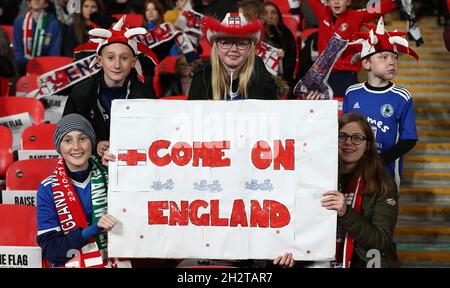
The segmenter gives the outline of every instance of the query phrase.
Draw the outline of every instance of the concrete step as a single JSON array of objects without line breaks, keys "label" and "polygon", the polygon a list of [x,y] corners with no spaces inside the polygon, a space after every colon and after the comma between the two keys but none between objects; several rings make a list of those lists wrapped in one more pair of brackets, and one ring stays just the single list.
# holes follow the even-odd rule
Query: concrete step
[{"label": "concrete step", "polygon": [[[450,137],[450,130],[419,130],[418,133],[419,136],[426,136],[443,137]],[[417,112],[417,109],[421,109],[420,108],[416,108],[416,110]],[[431,108],[436,108],[434,107],[428,107]],[[450,112],[450,106],[448,109],[449,109]]]},{"label": "concrete step", "polygon": [[419,84],[426,85],[434,85],[432,86],[440,85],[444,85],[449,87],[450,89],[450,81],[447,77],[447,79],[443,79],[427,78],[423,77],[412,79],[399,76],[395,79],[395,84],[402,85],[408,87],[408,89],[412,86]]},{"label": "concrete step", "polygon": [[395,235],[422,235],[439,236],[443,235],[444,236],[450,236],[450,227],[421,225],[422,226],[402,226],[398,225],[395,229]]},{"label": "concrete step", "polygon": [[[397,252],[399,258],[401,262],[406,261],[433,261],[438,262],[433,265],[435,267],[448,267],[450,264],[450,252],[442,251],[426,251],[422,252],[410,251],[399,251],[401,252]],[[449,263],[444,263],[440,264],[440,262],[447,262]]]},{"label": "concrete step", "polygon": [[427,112],[438,113],[442,113],[446,114],[450,113],[450,106],[448,107],[442,107],[424,106],[423,107],[419,106],[420,107],[415,106],[414,109],[415,109],[415,113],[422,113]]},{"label": "concrete step", "polygon": [[438,93],[442,92],[449,93],[450,96],[450,87],[427,87],[423,86],[421,87],[407,87],[408,91],[413,95],[415,95],[415,93],[422,93],[426,92],[429,93]]},{"label": "concrete step", "polygon": [[[446,104],[450,104],[450,94],[449,97],[414,97],[414,102],[419,103],[435,103]],[[450,122],[450,119],[449,120]]]},{"label": "concrete step", "polygon": [[424,252],[439,252],[437,251],[446,252],[450,252],[450,243],[429,244],[419,243],[412,243],[396,242],[396,248],[397,252],[409,251]]},{"label": "concrete step", "polygon": [[412,162],[415,163],[419,162],[428,163],[433,163],[437,162],[442,163],[447,163],[449,164],[448,168],[450,169],[450,156],[430,155],[406,155],[404,158],[404,163]]},{"label": "concrete step", "polygon": [[416,145],[408,154],[408,156],[416,155],[425,153],[433,155],[450,155],[450,143],[444,143],[446,142],[438,143],[431,143],[423,142],[420,140]]},{"label": "concrete step", "polygon": [[[415,112],[415,116],[416,120],[421,119],[439,120],[443,120],[445,121],[450,117],[449,113],[437,113],[433,111],[424,111],[423,109],[419,111],[417,111]],[[420,141],[425,141],[422,139],[420,139]],[[443,142],[441,141],[436,141],[439,142]]]},{"label": "concrete step", "polygon": [[418,66],[415,60],[403,59],[399,62],[399,69],[398,76],[399,74],[400,76],[403,71],[416,71],[414,70],[421,71],[425,71],[429,70],[438,71],[445,70],[443,71],[448,71],[449,65],[448,67],[448,62],[450,62],[445,60],[441,62],[437,60],[432,59],[434,60],[428,59],[428,60],[421,58]]},{"label": "concrete step", "polygon": [[443,188],[433,187],[421,187],[401,185],[400,192],[401,197],[404,195],[415,195],[419,197],[422,196],[450,196],[450,188],[448,187]]}]

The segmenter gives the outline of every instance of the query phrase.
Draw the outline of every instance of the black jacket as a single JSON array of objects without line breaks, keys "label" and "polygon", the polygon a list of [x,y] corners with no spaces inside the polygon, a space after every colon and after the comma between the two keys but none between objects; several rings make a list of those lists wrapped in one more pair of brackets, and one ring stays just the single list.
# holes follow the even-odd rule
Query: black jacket
[{"label": "black jacket", "polygon": [[[257,55],[256,58],[253,72],[250,80],[250,84],[248,89],[249,99],[273,100],[277,100],[277,87],[271,74],[267,71],[263,62]],[[209,62],[198,66],[194,73],[188,96],[188,100],[210,100],[213,98],[212,93],[212,79],[211,81],[212,68]]]},{"label": "black jacket", "polygon": [[[104,119],[102,113],[97,105],[98,89],[100,81],[99,77],[104,74],[99,72],[93,76],[77,84],[73,89],[67,100],[63,114],[64,115],[72,113],[76,113],[80,114],[88,119],[93,127],[98,141],[109,140],[110,131],[110,127]],[[131,81],[130,88],[130,92],[127,99],[151,98],[151,94],[146,92],[144,86],[137,78],[134,68],[129,75],[129,80]]]}]

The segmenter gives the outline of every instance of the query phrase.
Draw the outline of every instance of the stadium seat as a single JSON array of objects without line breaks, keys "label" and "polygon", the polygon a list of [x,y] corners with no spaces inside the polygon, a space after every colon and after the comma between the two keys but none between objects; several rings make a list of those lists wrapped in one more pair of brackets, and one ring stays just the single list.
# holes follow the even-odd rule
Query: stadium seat
[{"label": "stadium seat", "polygon": [[211,51],[212,47],[211,46],[207,40],[206,38],[202,37],[199,38],[199,43],[201,47],[203,50],[202,54],[199,56],[203,59],[209,60],[210,59]]},{"label": "stadium seat", "polygon": [[44,121],[44,114],[45,110],[44,106],[40,100],[34,98],[18,97],[0,97],[0,117],[1,117],[27,112],[29,113],[33,124],[42,124]]},{"label": "stadium seat", "polygon": [[123,15],[126,15],[125,21],[125,25],[131,28],[132,27],[143,27],[144,21],[143,15],[141,14],[135,14],[132,13],[128,14],[113,14],[112,16],[117,19],[119,20]]},{"label": "stadium seat", "polygon": [[165,96],[158,99],[165,100],[188,100],[188,96],[186,95],[171,95],[169,96]]},{"label": "stadium seat", "polygon": [[21,150],[50,150],[54,149],[53,138],[54,132],[57,124],[38,124],[40,125],[35,125],[27,127],[22,133],[21,138]]},{"label": "stadium seat", "polygon": [[274,0],[271,2],[276,5],[282,14],[290,13],[289,12],[290,8],[288,0]]},{"label": "stadium seat", "polygon": [[45,73],[66,65],[72,63],[72,58],[68,57],[60,56],[39,56],[41,57],[36,57],[31,59],[27,64],[26,70],[27,74],[32,74],[41,75]]},{"label": "stadium seat", "polygon": [[37,89],[38,87],[38,79],[39,75],[33,74],[28,74],[30,75],[21,76],[18,80],[16,84],[16,95],[19,96],[25,96],[29,93]]},{"label": "stadium seat", "polygon": [[0,78],[0,96],[8,96],[9,94],[9,80],[7,78],[1,77]]},{"label": "stadium seat", "polygon": [[8,168],[6,174],[6,190],[37,190],[40,182],[44,179],[52,174],[56,167],[58,159],[52,158],[54,159],[35,159],[19,160],[12,163]]},{"label": "stadium seat", "polygon": [[38,246],[36,241],[37,233],[37,214],[36,207],[32,206],[5,204],[0,204],[0,246]]},{"label": "stadium seat", "polygon": [[283,14],[282,16],[282,20],[283,22],[289,29],[293,35],[296,43],[297,43],[298,34],[299,30],[299,22],[298,17],[288,14]]},{"label": "stadium seat", "polygon": [[13,161],[12,141],[13,141],[11,130],[4,126],[0,126],[0,179],[4,179],[6,174],[7,169]]},{"label": "stadium seat", "polygon": [[0,28],[4,29],[5,31],[8,35],[9,41],[11,44],[12,47],[13,39],[13,26],[11,25],[0,25]]},{"label": "stadium seat", "polygon": [[167,56],[157,65],[155,69],[155,73],[159,74],[166,73],[175,73],[176,71],[175,63],[177,59],[177,56]]}]

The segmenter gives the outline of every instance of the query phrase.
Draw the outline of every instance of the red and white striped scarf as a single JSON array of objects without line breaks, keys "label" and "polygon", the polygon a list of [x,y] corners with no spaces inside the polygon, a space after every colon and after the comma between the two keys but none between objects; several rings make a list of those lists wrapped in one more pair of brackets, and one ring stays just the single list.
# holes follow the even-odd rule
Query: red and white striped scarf
[{"label": "red and white striped scarf", "polygon": [[[336,267],[349,268],[352,256],[353,255],[354,243],[352,235],[344,232],[342,227],[338,223],[338,229],[336,245]],[[350,200],[351,207],[357,212],[360,213],[361,209],[362,199],[362,193],[364,190],[364,181],[361,175],[354,175],[350,181],[345,188],[344,193],[346,201]]]},{"label": "red and white striped scarf", "polygon": [[41,56],[43,43],[44,41],[45,31],[47,24],[47,13],[43,11],[40,15],[38,19],[35,33],[33,35],[33,23],[32,12],[28,12],[25,16],[22,29],[23,29],[23,36],[24,54],[25,58],[30,59],[36,57]]}]

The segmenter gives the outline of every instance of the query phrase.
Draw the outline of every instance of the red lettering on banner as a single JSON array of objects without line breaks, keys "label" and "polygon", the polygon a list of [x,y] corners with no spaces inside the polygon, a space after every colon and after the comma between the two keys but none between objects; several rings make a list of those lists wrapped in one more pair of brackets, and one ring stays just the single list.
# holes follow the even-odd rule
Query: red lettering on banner
[{"label": "red lettering on banner", "polygon": [[228,226],[228,219],[219,217],[219,200],[211,200],[211,226]]},{"label": "red lettering on banner", "polygon": [[170,216],[169,225],[174,225],[187,226],[188,224],[188,208],[189,202],[187,201],[181,201],[181,211],[177,206],[176,202],[172,201],[170,203]]},{"label": "red lettering on banner", "polygon": [[167,149],[170,145],[170,141],[164,140],[160,140],[153,142],[149,149],[149,157],[150,159],[155,165],[160,166],[164,166],[169,164],[171,160],[171,159],[170,155],[166,154],[165,156],[161,157],[158,156],[158,151],[161,149]]},{"label": "red lettering on banner", "polygon": [[265,169],[269,167],[272,161],[272,156],[271,149],[269,145],[266,141],[258,141],[254,146],[252,150],[251,158],[254,166],[259,169]]},{"label": "red lettering on banner", "polygon": [[266,141],[259,141],[253,146],[251,157],[253,165],[257,168],[262,170],[268,168],[271,164],[273,158],[274,166],[274,170],[280,170],[280,165],[284,167],[285,170],[294,170],[295,160],[295,140],[291,139],[287,139],[285,143],[286,148],[283,147],[281,140],[274,140],[274,158],[272,154],[272,149]]},{"label": "red lettering on banner", "polygon": [[201,207],[207,208],[208,207],[208,203],[206,201],[202,200],[196,200],[191,203],[190,208],[189,215],[190,213],[190,219],[192,223],[193,224],[197,226],[209,226],[209,214],[204,214],[200,217],[198,217],[198,209]]},{"label": "red lettering on banner", "polygon": [[270,224],[271,228],[280,228],[286,226],[290,221],[290,215],[288,210],[286,206],[276,201],[271,200],[273,201],[270,201]]},{"label": "red lettering on banner", "polygon": [[152,163],[158,166],[166,166],[172,162],[179,166],[184,166],[193,161],[192,166],[197,167],[200,165],[200,158],[202,161],[202,167],[222,167],[231,165],[230,159],[225,157],[224,149],[230,149],[230,141],[193,142],[193,147],[189,144],[185,142],[178,142],[173,145],[170,152],[161,157],[157,153],[163,149],[169,149],[171,142],[166,140],[157,140],[150,145],[149,152],[149,157]]},{"label": "red lettering on banner", "polygon": [[[180,201],[181,210],[175,201],[148,201],[149,225],[156,225],[187,226],[190,224],[197,226],[224,226],[235,227],[239,226],[244,227],[275,228],[280,228],[288,225],[291,219],[289,211],[285,205],[275,200],[263,200],[263,209],[257,200],[250,200],[250,215],[247,216],[244,200],[240,199],[234,200],[230,217],[228,218],[224,217],[220,218],[220,200],[215,199],[208,202],[201,200],[195,200],[189,204],[189,201]],[[164,210],[169,210],[169,216],[163,216]],[[202,207],[205,211],[198,211]]]},{"label": "red lettering on banner", "polygon": [[168,218],[167,216],[163,216],[163,211],[161,210],[166,210],[168,207],[168,202],[166,201],[149,201],[148,203],[149,217],[149,225],[158,224],[167,224],[168,222]]},{"label": "red lettering on banner", "polygon": [[283,166],[285,170],[294,170],[295,161],[295,149],[294,151],[295,140],[293,139],[289,139],[285,140],[285,147],[284,149],[281,140],[275,140],[274,143],[275,152],[274,165],[274,170],[280,170],[280,165],[282,165]]},{"label": "red lettering on banner", "polygon": [[232,212],[230,220],[230,226],[233,227],[237,227],[235,226],[240,225],[243,227],[248,227],[248,224],[246,216],[245,207],[243,200],[239,199],[234,201],[233,206]]},{"label": "red lettering on banner", "polygon": [[269,227],[269,201],[265,199],[263,203],[264,207],[264,211],[261,207],[258,201],[256,200],[251,200],[251,211],[250,226],[253,227],[261,227],[265,228]]},{"label": "red lettering on banner", "polygon": [[184,142],[178,142],[173,146],[172,151],[172,159],[175,164],[179,166],[184,166],[188,164],[192,157],[192,147],[188,144]]}]

